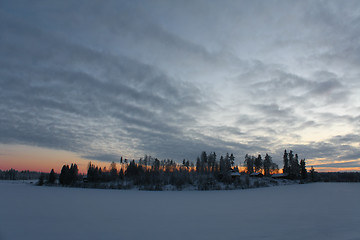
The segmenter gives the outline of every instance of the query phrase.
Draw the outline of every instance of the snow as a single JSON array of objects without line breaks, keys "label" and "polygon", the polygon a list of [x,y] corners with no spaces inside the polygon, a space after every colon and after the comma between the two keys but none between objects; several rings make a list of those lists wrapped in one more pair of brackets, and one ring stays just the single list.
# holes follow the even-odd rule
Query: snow
[{"label": "snow", "polygon": [[0,181],[0,240],[25,239],[110,239],[155,239],[159,240],[178,239],[296,239],[360,239],[360,233],[360,183],[331,183],[301,184],[244,190],[224,191],[173,191],[155,192],[132,190],[119,190],[87,189],[38,186],[20,182]]}]

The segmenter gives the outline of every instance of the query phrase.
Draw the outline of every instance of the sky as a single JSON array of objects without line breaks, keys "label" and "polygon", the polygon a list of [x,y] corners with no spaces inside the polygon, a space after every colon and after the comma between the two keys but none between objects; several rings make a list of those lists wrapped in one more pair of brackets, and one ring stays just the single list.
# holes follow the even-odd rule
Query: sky
[{"label": "sky", "polygon": [[175,1],[155,0],[145,1],[75,0],[59,1],[37,0],[0,0],[0,169],[19,168],[48,170],[51,166],[59,172],[63,163],[77,162],[84,167],[90,161],[107,164],[121,158],[138,159],[146,154],[161,159],[170,158],[179,162],[185,159],[192,161],[203,151],[216,152],[218,156],[234,152],[236,164],[243,163],[245,154],[270,154],[281,169],[283,151],[291,149],[319,171],[360,171],[360,9],[360,1],[227,1]]}]

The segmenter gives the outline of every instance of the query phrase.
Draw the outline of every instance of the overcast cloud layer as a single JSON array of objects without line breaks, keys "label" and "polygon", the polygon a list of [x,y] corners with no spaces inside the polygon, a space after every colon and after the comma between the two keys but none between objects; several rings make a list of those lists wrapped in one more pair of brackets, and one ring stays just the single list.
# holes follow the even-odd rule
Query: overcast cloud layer
[{"label": "overcast cloud layer", "polygon": [[121,155],[131,158],[138,158],[148,154],[161,158],[194,160],[201,151],[232,152],[242,161],[245,154],[270,153],[281,166],[281,155],[284,149],[292,149],[315,166],[347,168],[360,167],[360,68],[360,3],[355,1],[134,1],[14,1],[0,1],[0,144],[23,144],[72,151],[86,158],[108,161],[117,160]]}]

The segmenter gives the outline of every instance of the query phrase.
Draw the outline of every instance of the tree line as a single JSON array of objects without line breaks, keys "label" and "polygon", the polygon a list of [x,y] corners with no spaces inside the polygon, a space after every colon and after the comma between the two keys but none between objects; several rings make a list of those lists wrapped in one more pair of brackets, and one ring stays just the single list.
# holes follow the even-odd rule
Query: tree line
[{"label": "tree line", "polygon": [[3,180],[26,180],[37,179],[40,177],[41,173],[42,172],[28,171],[30,170],[19,171],[12,168],[8,170],[0,170],[0,179]]},{"label": "tree line", "polygon": [[[120,158],[119,163],[111,162],[109,169],[103,168],[96,166],[90,162],[85,176],[78,175],[78,169],[76,164],[64,165],[59,176],[59,183],[62,185],[72,185],[79,183],[94,186],[98,186],[104,183],[118,183],[117,188],[128,188],[132,185],[142,186],[145,189],[158,190],[167,185],[172,185],[179,189],[187,185],[196,185],[200,190],[215,189],[221,184],[232,185],[242,188],[250,187],[250,183],[249,176],[256,172],[269,178],[272,174],[280,172],[277,164],[273,162],[272,157],[267,153],[263,159],[260,153],[257,157],[246,154],[243,165],[235,165],[235,157],[233,153],[218,157],[215,152],[207,154],[204,150],[197,158],[195,163],[184,159],[180,164],[170,159],[160,160],[147,155],[137,161]],[[284,176],[293,179],[299,179],[301,175],[301,169],[306,172],[305,159],[302,159],[303,167],[296,167],[297,155],[293,155],[292,150],[288,155],[285,149],[284,160]],[[55,175],[53,169],[49,175],[48,183],[55,183],[54,177]]]},{"label": "tree line", "polygon": [[147,155],[137,161],[120,158],[119,163],[111,162],[109,169],[96,166],[90,162],[88,166],[86,175],[79,173],[77,164],[65,165],[62,168],[60,174],[56,174],[53,168],[49,173],[45,173],[29,171],[19,171],[12,169],[4,171],[0,170],[0,179],[7,180],[23,180],[38,179],[38,185],[49,184],[58,184],[68,186],[73,186],[77,185],[93,187],[100,186],[104,183],[118,183],[117,188],[129,188],[135,185],[151,190],[161,190],[164,186],[169,185],[175,186],[178,190],[187,185],[192,185],[197,186],[199,190],[216,189],[219,184],[232,185],[236,187],[245,188],[250,187],[251,183],[249,177],[262,175],[266,177],[277,176],[282,178],[312,182],[318,181],[329,182],[360,182],[360,172],[347,172],[317,173],[313,167],[307,172],[305,159],[299,159],[299,156],[291,150],[289,152],[285,150],[283,156],[283,163],[282,174],[279,174],[279,168],[277,164],[273,162],[272,157],[266,153],[264,159],[260,154],[256,156],[246,154],[243,163],[239,165],[235,165],[235,157],[233,153],[218,157],[214,151],[208,154],[204,151],[197,157],[195,163],[184,159],[181,164],[169,159],[160,160]]}]

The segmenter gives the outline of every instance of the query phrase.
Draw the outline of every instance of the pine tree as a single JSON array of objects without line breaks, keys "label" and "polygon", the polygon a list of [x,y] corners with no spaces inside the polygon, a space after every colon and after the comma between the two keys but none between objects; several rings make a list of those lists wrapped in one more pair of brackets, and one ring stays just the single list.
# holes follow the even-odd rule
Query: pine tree
[{"label": "pine tree", "polygon": [[56,175],[55,174],[54,169],[51,169],[51,171],[49,175],[49,180],[47,181],[51,184],[55,183],[56,179]]},{"label": "pine tree", "polygon": [[272,160],[271,155],[270,157],[267,153],[264,160],[264,175],[266,176],[270,176],[270,170],[272,166]]},{"label": "pine tree", "polygon": [[283,173],[287,173],[288,175],[289,171],[289,163],[288,154],[286,150],[287,149],[285,149],[283,157],[284,164]]},{"label": "pine tree", "polygon": [[289,155],[290,171],[290,177],[293,179],[298,179],[299,177],[300,169],[298,160],[298,156],[296,153],[295,156],[294,156],[292,151],[290,149]]},{"label": "pine tree", "polygon": [[302,179],[306,179],[307,177],[307,173],[305,159],[302,159],[300,162],[300,174]]},{"label": "pine tree", "polygon": [[210,172],[214,172],[214,168],[216,159],[216,154],[214,153],[210,153],[208,156],[208,171]]},{"label": "pine tree", "polygon": [[253,157],[248,155],[248,154],[245,155],[245,159],[244,163],[247,170],[247,173],[250,174],[254,172],[254,159]]},{"label": "pine tree", "polygon": [[224,159],[225,165],[225,170],[227,173],[230,169],[231,171],[231,162],[229,154],[227,153]]},{"label": "pine tree", "polygon": [[117,173],[117,169],[115,161],[114,163],[113,161],[110,165],[110,176],[112,181],[116,180],[118,176]]},{"label": "pine tree", "polygon": [[313,167],[312,165],[311,167],[310,174],[310,178],[312,182],[318,181],[317,180],[317,174],[316,176],[317,173]]},{"label": "pine tree", "polygon": [[229,158],[231,167],[233,167],[235,162],[235,158],[233,154],[234,153],[231,153]]},{"label": "pine tree", "polygon": [[208,159],[207,154],[204,150],[201,154],[200,158],[201,168],[201,172],[207,172],[207,163]]},{"label": "pine tree", "polygon": [[123,169],[120,169],[118,177],[119,177],[119,180],[124,180],[124,174]]},{"label": "pine tree", "polygon": [[196,166],[196,172],[198,173],[202,173],[201,164],[200,159],[201,158],[197,157]]},{"label": "pine tree", "polygon": [[68,173],[68,179],[67,184],[74,184],[78,179],[78,169],[77,164],[71,164],[71,166]]},{"label": "pine tree", "polygon": [[65,185],[71,184],[70,183],[70,178],[69,174],[70,168],[69,170],[69,165],[63,165],[59,178],[59,180],[60,184]]},{"label": "pine tree", "polygon": [[43,173],[41,173],[37,184],[40,186],[42,186],[44,183],[44,179],[45,177]]},{"label": "pine tree", "polygon": [[216,173],[214,172],[219,172],[219,165],[217,161],[217,156],[215,152],[213,154],[213,162],[214,160],[213,165],[213,172]]},{"label": "pine tree", "polygon": [[220,171],[221,173],[225,173],[226,172],[226,168],[225,161],[223,156],[221,156],[220,159]]},{"label": "pine tree", "polygon": [[87,178],[89,182],[96,182],[100,180],[99,177],[99,171],[98,167],[94,167],[96,166],[94,165],[90,162],[89,162],[87,174]]},{"label": "pine tree", "polygon": [[261,156],[260,153],[256,159],[255,158],[254,164],[255,168],[255,172],[259,172],[262,168],[263,166],[263,161]]},{"label": "pine tree", "polygon": [[160,162],[156,157],[153,163],[153,168],[155,172],[159,172],[160,166]]}]

